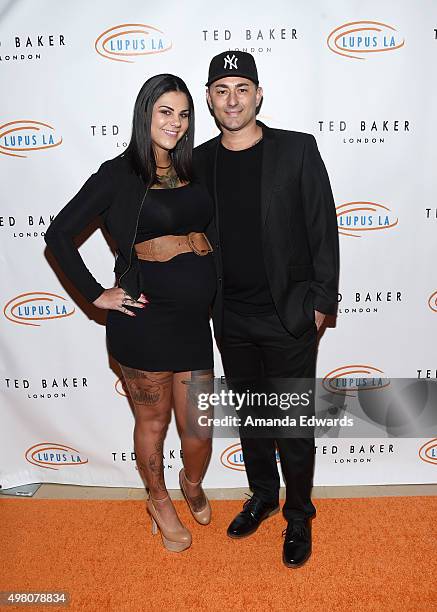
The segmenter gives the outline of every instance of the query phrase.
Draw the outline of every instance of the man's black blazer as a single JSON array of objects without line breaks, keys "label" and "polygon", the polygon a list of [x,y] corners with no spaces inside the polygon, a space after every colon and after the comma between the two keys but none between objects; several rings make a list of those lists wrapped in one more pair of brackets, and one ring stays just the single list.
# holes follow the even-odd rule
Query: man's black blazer
[{"label": "man's black blazer", "polygon": [[[329,179],[314,136],[309,134],[270,128],[257,120],[263,131],[263,154],[261,184],[261,216],[262,222],[260,248],[262,248],[266,272],[273,300],[282,323],[293,336],[298,337],[314,325],[314,309],[326,314],[336,314],[338,298],[339,252],[336,212]],[[204,181],[215,202],[215,218],[206,231],[213,246],[217,272],[218,288],[213,310],[214,334],[219,344],[222,334],[223,304],[223,275],[220,239],[220,218],[218,210],[216,182],[216,163],[220,135],[194,149],[194,165],[197,178]],[[258,177],[242,177],[242,180],[258,180]]]}]

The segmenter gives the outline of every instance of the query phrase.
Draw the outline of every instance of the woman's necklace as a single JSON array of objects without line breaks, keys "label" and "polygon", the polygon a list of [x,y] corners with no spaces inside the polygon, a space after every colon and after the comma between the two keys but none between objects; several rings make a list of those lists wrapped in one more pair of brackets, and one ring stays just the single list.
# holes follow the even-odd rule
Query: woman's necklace
[{"label": "woman's necklace", "polygon": [[174,172],[170,174],[158,175],[157,173],[157,178],[160,185],[164,188],[172,189],[178,187],[179,181],[177,174]]}]

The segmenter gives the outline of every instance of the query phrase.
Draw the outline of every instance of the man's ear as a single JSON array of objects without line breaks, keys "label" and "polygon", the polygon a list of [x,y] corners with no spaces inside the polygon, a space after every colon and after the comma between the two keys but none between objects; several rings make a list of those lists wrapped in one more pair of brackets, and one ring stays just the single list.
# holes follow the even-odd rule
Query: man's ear
[{"label": "man's ear", "polygon": [[262,87],[258,87],[256,93],[256,106],[258,107],[260,104],[263,97],[263,91]]},{"label": "man's ear", "polygon": [[212,104],[211,97],[209,92],[209,88],[207,88],[206,91],[206,100],[209,108],[212,110]]}]

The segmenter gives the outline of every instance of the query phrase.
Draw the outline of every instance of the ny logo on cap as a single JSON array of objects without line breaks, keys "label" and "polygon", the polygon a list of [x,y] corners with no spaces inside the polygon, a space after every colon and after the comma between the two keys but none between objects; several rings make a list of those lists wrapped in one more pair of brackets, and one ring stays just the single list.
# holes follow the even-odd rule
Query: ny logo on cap
[{"label": "ny logo on cap", "polygon": [[237,63],[238,59],[234,54],[231,58],[229,54],[224,58],[224,69],[228,68],[229,69],[237,69]]}]

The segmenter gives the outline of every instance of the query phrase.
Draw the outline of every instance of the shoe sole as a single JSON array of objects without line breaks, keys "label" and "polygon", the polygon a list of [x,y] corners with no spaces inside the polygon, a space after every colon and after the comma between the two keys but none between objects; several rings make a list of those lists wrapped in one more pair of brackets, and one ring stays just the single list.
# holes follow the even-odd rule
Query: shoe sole
[{"label": "shoe sole", "polygon": [[182,552],[187,549],[191,546],[191,542],[186,543],[182,543],[176,542],[169,540],[161,533],[161,536],[163,545],[168,551],[173,552]]},{"label": "shoe sole", "polygon": [[297,564],[291,564],[285,561],[284,557],[283,559],[283,563],[287,568],[296,569],[301,567],[307,562],[311,555],[311,552],[303,561]]},{"label": "shoe sole", "polygon": [[278,507],[270,512],[266,517],[261,520],[256,528],[252,531],[243,535],[238,536],[234,535],[230,535],[227,531],[227,536],[231,539],[243,539],[249,537],[255,533],[258,529],[260,527],[261,523],[278,513],[279,513],[280,509],[279,505]]}]

